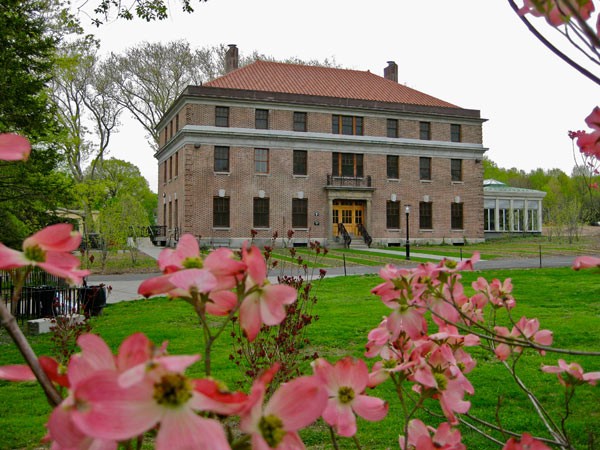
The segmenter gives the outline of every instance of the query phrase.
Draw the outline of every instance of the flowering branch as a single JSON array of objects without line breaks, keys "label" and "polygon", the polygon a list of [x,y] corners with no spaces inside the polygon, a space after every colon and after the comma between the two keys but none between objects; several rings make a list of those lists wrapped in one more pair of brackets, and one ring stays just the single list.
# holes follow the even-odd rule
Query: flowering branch
[{"label": "flowering branch", "polygon": [[[42,368],[37,357],[17,323],[15,318],[7,309],[4,302],[0,301],[0,322],[9,334],[43,389],[47,399],[51,406],[55,407],[62,402],[62,398]],[[12,302],[14,303],[18,302],[20,289],[16,289]]]},{"label": "flowering branch", "polygon": [[556,55],[569,65],[595,83],[600,85],[600,78],[576,62],[556,47],[537,30],[529,21],[522,12],[522,9],[517,6],[513,0],[507,0],[511,7],[532,34],[550,50]]}]

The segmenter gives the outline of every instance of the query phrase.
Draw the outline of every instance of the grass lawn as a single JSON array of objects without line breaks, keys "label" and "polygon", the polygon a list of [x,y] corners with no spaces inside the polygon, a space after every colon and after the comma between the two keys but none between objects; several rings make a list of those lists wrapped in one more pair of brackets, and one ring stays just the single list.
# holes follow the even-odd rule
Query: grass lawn
[{"label": "grass lawn", "polygon": [[[512,277],[517,303],[516,316],[539,317],[542,327],[554,330],[555,347],[600,351],[600,279],[598,274],[587,271],[576,272],[566,268],[464,273],[465,287],[482,274],[486,279]],[[317,288],[318,301],[315,311],[320,318],[309,330],[312,347],[305,350],[315,352],[333,362],[347,354],[362,357],[367,334],[389,310],[369,290],[381,281],[377,276],[355,276],[324,279]],[[197,353],[200,348],[201,333],[191,307],[184,302],[154,299],[120,303],[106,307],[102,316],[93,319],[93,327],[115,350],[125,337],[136,331],[144,331],[156,344],[168,339],[171,354]],[[543,435],[544,429],[523,394],[518,390],[501,364],[479,349],[473,349],[479,365],[468,375],[477,392],[472,398],[471,414],[496,424],[496,415],[505,428]],[[50,410],[38,386],[33,383],[12,383],[0,381],[0,449],[36,448],[44,432],[44,423]],[[585,385],[576,393],[567,427],[578,448],[586,448],[590,434],[595,432],[595,442],[600,442],[600,388]],[[404,423],[391,385],[384,384],[370,393],[390,400],[390,412],[384,422],[372,423],[359,420],[359,439],[363,449],[397,448],[397,437]],[[518,372],[543,401],[548,402],[551,414],[558,418],[562,390],[554,375],[540,373],[541,363],[555,365],[558,355],[530,356]],[[230,338],[225,333],[218,343],[213,356],[213,374],[233,386],[243,378],[239,370],[228,358],[231,351]],[[319,422],[301,434],[308,448],[317,449],[332,448],[327,427]],[[0,364],[20,363],[22,359],[3,330],[0,334]],[[498,447],[463,429],[464,443],[471,449],[494,449]],[[580,362],[586,371],[600,371],[600,358],[569,357],[565,354],[564,359]],[[38,354],[52,354],[48,334],[30,339]],[[340,448],[356,448],[351,439],[339,438]],[[202,363],[196,363],[189,372],[193,376],[202,376]],[[427,406],[439,413],[433,402]]]}]

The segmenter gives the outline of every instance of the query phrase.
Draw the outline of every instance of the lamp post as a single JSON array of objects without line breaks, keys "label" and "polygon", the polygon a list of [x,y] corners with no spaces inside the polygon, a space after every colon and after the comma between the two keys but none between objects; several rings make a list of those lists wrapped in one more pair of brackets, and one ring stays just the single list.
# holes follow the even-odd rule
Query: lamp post
[{"label": "lamp post", "polygon": [[405,207],[406,221],[406,254],[405,258],[406,260],[410,260],[410,251],[409,230],[409,223],[410,205],[406,205]]}]

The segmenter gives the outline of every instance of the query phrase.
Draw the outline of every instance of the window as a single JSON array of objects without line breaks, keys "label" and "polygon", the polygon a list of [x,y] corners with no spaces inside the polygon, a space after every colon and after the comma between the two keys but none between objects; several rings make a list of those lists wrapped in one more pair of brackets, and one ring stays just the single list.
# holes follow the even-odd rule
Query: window
[{"label": "window", "polygon": [[495,211],[496,211],[496,199],[484,199],[484,231],[495,231],[496,227]]},{"label": "window", "polygon": [[397,138],[398,136],[398,120],[396,119],[387,119],[387,137],[393,138]]},{"label": "window", "polygon": [[419,225],[420,229],[433,229],[432,222],[432,202],[419,202]]},{"label": "window", "polygon": [[169,180],[172,180],[173,176],[173,156],[169,157]]},{"label": "window", "polygon": [[530,208],[528,204],[527,215],[529,216],[527,217],[528,221],[527,230],[530,231],[539,231],[538,225],[538,212],[537,205],[535,209]]},{"label": "window", "polygon": [[454,181],[459,182],[457,181],[462,181],[462,160],[458,159],[451,159],[451,180]]},{"label": "window", "polygon": [[332,172],[334,177],[363,177],[363,154],[343,153],[334,152],[332,155]]},{"label": "window", "polygon": [[255,173],[261,173],[265,174],[269,173],[269,149],[256,148],[255,151],[254,161],[255,163]]},{"label": "window", "polygon": [[510,200],[498,200],[498,231],[509,231],[509,220]]},{"label": "window", "polygon": [[484,211],[484,231],[495,231],[495,208],[485,208]]},{"label": "window", "polygon": [[419,122],[420,135],[420,139],[423,140],[431,140],[431,123],[429,122]]},{"label": "window", "polygon": [[308,204],[307,199],[292,199],[292,227],[297,228],[308,228]]},{"label": "window", "polygon": [[167,181],[167,163],[166,159],[163,163],[163,183],[165,184]]},{"label": "window", "polygon": [[175,158],[175,163],[174,176],[177,177],[178,177],[179,173],[179,156],[177,151],[174,156]]},{"label": "window", "polygon": [[451,124],[451,131],[450,129],[451,137],[451,142],[462,142],[461,125],[457,124]]},{"label": "window", "polygon": [[226,228],[230,226],[230,206],[229,197],[213,197],[213,227],[226,227]]},{"label": "window", "polygon": [[363,135],[363,117],[350,116],[334,115],[332,117],[332,134],[357,135]]},{"label": "window", "polygon": [[387,178],[390,179],[399,179],[399,156],[395,155],[387,155]]},{"label": "window", "polygon": [[307,130],[307,113],[305,112],[294,112],[293,115],[293,130],[295,131],[306,132]]},{"label": "window", "polygon": [[215,125],[219,127],[229,127],[229,108],[227,107],[223,107],[217,106],[215,109]]},{"label": "window", "polygon": [[400,229],[400,202],[387,201],[386,208],[386,229]]},{"label": "window", "polygon": [[299,150],[293,150],[293,175],[307,175],[307,151]]},{"label": "window", "polygon": [[514,199],[512,206],[512,230],[518,232],[524,231],[524,224],[525,214],[524,216],[525,200],[520,200]]},{"label": "window", "polygon": [[451,229],[463,229],[463,203],[451,203]]},{"label": "window", "polygon": [[175,132],[179,131],[179,115],[176,115],[175,118]]},{"label": "window", "polygon": [[268,121],[269,111],[264,109],[256,109],[255,112],[255,128],[258,129],[268,129],[269,127]]},{"label": "window", "polygon": [[419,162],[420,179],[423,180],[431,180],[431,158],[429,157],[420,157]]},{"label": "window", "polygon": [[178,218],[178,199],[175,199],[174,202],[173,221],[174,224],[177,229],[179,223]]},{"label": "window", "polygon": [[522,208],[520,209],[513,209],[513,231],[520,232],[524,231],[523,225],[524,227],[524,217],[523,210]]},{"label": "window", "polygon": [[215,146],[214,151],[214,172],[230,172],[229,159],[229,147],[223,146]]},{"label": "window", "polygon": [[253,205],[253,226],[259,228],[269,228],[269,198],[254,198]]}]

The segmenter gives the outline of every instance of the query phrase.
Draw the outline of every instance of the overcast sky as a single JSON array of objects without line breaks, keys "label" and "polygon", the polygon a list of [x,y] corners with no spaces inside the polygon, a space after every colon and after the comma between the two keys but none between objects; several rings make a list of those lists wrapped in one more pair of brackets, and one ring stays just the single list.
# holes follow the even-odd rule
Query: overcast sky
[{"label": "overcast sky", "polygon": [[[566,131],[585,128],[584,119],[598,103],[598,87],[562,62],[531,35],[505,0],[369,0],[312,0],[296,1],[274,0],[210,0],[206,3],[194,4],[196,11],[189,15],[180,13],[178,0],[171,0],[173,16],[166,21],[149,23],[138,20],[130,22],[119,20],[98,27],[89,26],[89,19],[80,15],[86,30],[100,38],[102,52],[119,52],[138,43],[187,39],[193,47],[235,43],[244,55],[255,51],[281,59],[294,56],[307,60],[333,58],[344,68],[367,70],[382,76],[387,61],[395,60],[399,67],[399,82],[464,108],[478,109],[487,121],[483,127],[483,144],[489,149],[486,155],[500,167],[514,167],[528,171],[540,167],[546,169],[559,168],[570,174],[573,164],[572,147]],[[153,153],[146,143],[141,126],[126,119],[111,148],[110,155],[137,164],[153,190],[157,190],[157,168]]]}]

